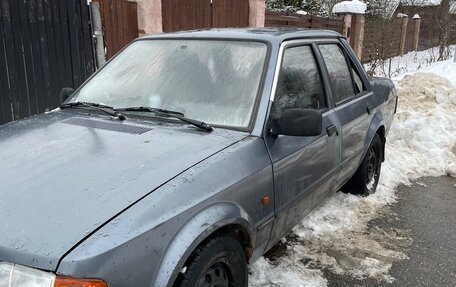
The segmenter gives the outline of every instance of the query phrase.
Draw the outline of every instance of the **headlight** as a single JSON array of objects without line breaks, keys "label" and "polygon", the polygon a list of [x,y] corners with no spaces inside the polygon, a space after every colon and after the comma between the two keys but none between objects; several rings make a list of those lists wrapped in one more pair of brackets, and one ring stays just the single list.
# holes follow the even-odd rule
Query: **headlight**
[{"label": "headlight", "polygon": [[107,287],[108,285],[103,281],[95,279],[84,279],[78,278],[57,276],[52,273],[46,272],[15,264],[0,262],[0,287],[73,287]]}]

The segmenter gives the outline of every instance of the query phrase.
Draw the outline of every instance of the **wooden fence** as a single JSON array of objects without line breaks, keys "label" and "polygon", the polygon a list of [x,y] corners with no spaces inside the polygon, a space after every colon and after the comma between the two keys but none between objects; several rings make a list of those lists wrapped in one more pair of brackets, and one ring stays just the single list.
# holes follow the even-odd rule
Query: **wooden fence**
[{"label": "wooden fence", "polygon": [[0,57],[0,124],[16,120],[43,112],[48,108],[54,108],[60,104],[59,93],[62,87],[78,87],[94,70],[94,63],[91,33],[89,25],[89,12],[87,1],[73,0],[38,0],[34,1],[0,0],[0,49],[3,53]]},{"label": "wooden fence", "polygon": [[[430,38],[434,42],[438,37],[434,34],[427,37],[426,30],[422,31],[417,39],[419,30],[415,33],[419,26],[414,20],[410,19],[399,18],[385,19],[381,17],[367,17],[361,22],[353,14],[347,24],[343,17],[334,17],[326,18],[308,15],[301,15],[288,12],[282,12],[266,11],[265,26],[288,26],[310,28],[319,28],[331,30],[338,32],[349,37],[350,43],[363,63],[378,59],[384,59],[400,55],[416,49],[416,43],[425,41]],[[435,46],[435,42],[431,43]],[[429,43],[425,46],[429,47]]]},{"label": "wooden fence", "polygon": [[249,26],[249,0],[162,0],[162,23],[164,32],[172,32],[176,31],[197,29],[210,28],[237,27],[245,27]]},{"label": "wooden fence", "polygon": [[265,26],[288,26],[308,28],[316,28],[332,30],[338,32],[342,34],[344,26],[344,17],[335,17],[327,18],[309,15],[305,15],[295,14],[288,12],[284,12],[266,11],[265,20]]},{"label": "wooden fence", "polygon": [[134,39],[138,37],[139,33],[138,24],[137,4],[138,3],[124,0],[96,0],[92,2],[98,2],[100,6],[100,11],[104,35],[104,45],[106,49],[106,57],[108,60]]},{"label": "wooden fence", "polygon": [[[402,18],[394,18],[390,20],[379,17],[365,18],[364,35],[362,56],[361,58],[362,62],[368,62],[374,59],[385,59],[400,55],[401,51]],[[412,46],[408,44],[405,46],[409,47]]]},{"label": "wooden fence", "polygon": [[422,19],[420,33],[420,37],[418,46],[418,50],[420,51],[429,49],[429,48],[437,46],[439,42],[439,30],[436,21],[431,18],[426,17]]},{"label": "wooden fence", "polygon": [[237,27],[249,27],[249,0],[212,0],[212,28]]}]

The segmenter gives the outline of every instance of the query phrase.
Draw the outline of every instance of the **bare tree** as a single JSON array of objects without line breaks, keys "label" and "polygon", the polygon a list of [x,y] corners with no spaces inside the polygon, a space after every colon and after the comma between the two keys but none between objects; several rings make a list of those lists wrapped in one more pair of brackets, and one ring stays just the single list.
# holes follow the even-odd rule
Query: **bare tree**
[{"label": "bare tree", "polygon": [[433,27],[430,29],[432,30],[435,42],[431,40],[431,43],[437,43],[439,47],[439,54],[437,58],[438,61],[447,59],[451,56],[451,52],[448,47],[456,42],[456,15],[451,14],[456,12],[452,10],[456,7],[456,0],[442,0],[438,2],[426,0],[402,0],[408,5],[412,5],[418,7],[427,7],[432,8],[431,17],[432,17]]},{"label": "bare tree", "polygon": [[447,0],[442,0],[439,11],[437,16],[439,20],[437,22],[439,33],[439,55],[438,60],[444,60],[448,59],[451,55],[451,51],[450,51],[449,47],[451,43],[454,39],[453,37],[456,32],[456,22],[451,20],[450,8],[453,1]]}]

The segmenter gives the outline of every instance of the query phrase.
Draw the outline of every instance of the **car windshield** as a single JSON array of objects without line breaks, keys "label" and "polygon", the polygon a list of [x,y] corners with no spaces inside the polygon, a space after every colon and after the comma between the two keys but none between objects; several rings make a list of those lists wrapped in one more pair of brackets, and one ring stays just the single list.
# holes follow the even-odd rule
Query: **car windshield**
[{"label": "car windshield", "polygon": [[186,117],[206,122],[210,124],[245,128],[249,125],[256,98],[260,86],[267,50],[265,43],[237,41],[193,40],[180,40],[145,40],[134,42],[116,57],[73,96],[69,102],[87,102],[103,104],[116,108],[141,107],[148,107],[164,109],[183,113]]}]

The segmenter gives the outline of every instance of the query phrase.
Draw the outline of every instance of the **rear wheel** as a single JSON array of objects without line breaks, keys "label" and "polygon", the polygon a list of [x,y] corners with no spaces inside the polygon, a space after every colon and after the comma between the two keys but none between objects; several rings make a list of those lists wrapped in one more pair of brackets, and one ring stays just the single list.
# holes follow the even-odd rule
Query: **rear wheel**
[{"label": "rear wheel", "polygon": [[343,191],[349,192],[355,194],[367,196],[371,194],[375,193],[378,183],[380,175],[381,169],[381,164],[383,156],[382,154],[383,150],[382,146],[382,142],[379,135],[377,133],[369,147],[365,156],[361,164],[356,172],[347,184],[343,187]]},{"label": "rear wheel", "polygon": [[186,265],[186,270],[180,277],[174,286],[187,287],[248,287],[247,260],[241,244],[237,240],[230,236],[218,236],[207,241],[197,248],[192,255]]}]

